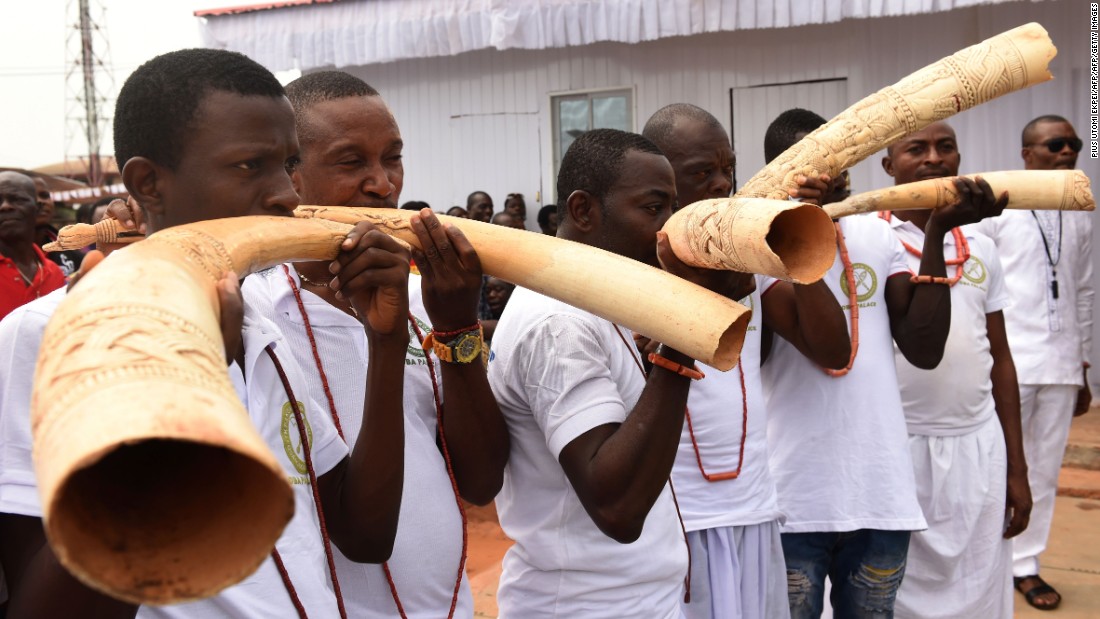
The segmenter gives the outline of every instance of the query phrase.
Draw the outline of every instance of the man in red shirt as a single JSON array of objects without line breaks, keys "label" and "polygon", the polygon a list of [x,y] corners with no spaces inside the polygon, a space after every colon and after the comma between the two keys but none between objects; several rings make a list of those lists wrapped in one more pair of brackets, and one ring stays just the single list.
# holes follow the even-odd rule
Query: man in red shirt
[{"label": "man in red shirt", "polygon": [[65,278],[58,266],[50,260],[34,242],[35,224],[38,209],[35,184],[31,178],[15,172],[0,172],[0,320],[16,308],[65,285]]}]

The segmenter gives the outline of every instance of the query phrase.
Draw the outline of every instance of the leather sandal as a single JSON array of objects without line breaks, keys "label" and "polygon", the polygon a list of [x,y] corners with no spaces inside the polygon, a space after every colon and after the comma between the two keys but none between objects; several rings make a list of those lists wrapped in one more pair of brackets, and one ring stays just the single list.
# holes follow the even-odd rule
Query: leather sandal
[{"label": "leather sandal", "polygon": [[[1057,609],[1062,600],[1062,596],[1037,574],[1029,576],[1013,578],[1015,589],[1024,595],[1025,599],[1030,606],[1039,610],[1045,611]],[[1057,598],[1054,603],[1045,605],[1037,602],[1037,597],[1053,593]],[[1022,582],[1035,579],[1038,583],[1025,591],[1020,587]]]}]

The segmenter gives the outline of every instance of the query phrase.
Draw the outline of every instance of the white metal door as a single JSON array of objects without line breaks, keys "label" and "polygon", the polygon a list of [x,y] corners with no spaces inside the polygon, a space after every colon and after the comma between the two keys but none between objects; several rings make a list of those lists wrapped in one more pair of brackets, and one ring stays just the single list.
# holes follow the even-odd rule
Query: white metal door
[{"label": "white metal door", "polygon": [[[501,212],[508,193],[523,193],[527,209],[527,228],[533,230],[538,230],[536,217],[542,201],[541,189],[542,151],[538,114],[490,113],[484,114],[452,116],[449,123],[450,155],[450,174],[449,203],[464,206],[467,194],[479,190],[488,192],[494,202],[494,212]],[[437,210],[447,210],[433,206]]]},{"label": "white metal door", "polygon": [[[764,166],[764,135],[771,122],[784,111],[797,107],[813,111],[828,120],[848,107],[846,78],[731,88],[731,122],[736,159],[735,186],[740,186]],[[861,170],[859,165],[851,171],[853,188],[871,189],[867,186],[868,179],[856,173]]]}]

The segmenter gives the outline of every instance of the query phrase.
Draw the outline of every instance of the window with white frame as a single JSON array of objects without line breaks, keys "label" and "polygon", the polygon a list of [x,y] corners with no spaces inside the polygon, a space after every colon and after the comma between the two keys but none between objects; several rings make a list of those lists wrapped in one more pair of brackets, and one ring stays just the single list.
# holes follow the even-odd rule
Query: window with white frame
[{"label": "window with white frame", "polygon": [[629,88],[611,89],[565,93],[551,96],[552,124],[553,136],[554,178],[556,178],[563,156],[575,139],[589,130],[600,128],[608,128],[630,131],[634,131],[634,119],[633,90]]}]

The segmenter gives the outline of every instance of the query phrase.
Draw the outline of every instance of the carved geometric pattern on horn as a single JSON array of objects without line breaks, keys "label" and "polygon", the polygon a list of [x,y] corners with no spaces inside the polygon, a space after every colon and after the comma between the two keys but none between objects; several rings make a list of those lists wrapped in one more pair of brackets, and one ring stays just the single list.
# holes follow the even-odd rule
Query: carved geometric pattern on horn
[{"label": "carved geometric pattern on horn", "polygon": [[1087,206],[1094,203],[1089,180],[1085,174],[1074,174],[1071,181],[1067,179],[1067,189],[1066,199],[1062,202],[1068,206],[1072,204],[1077,209],[1082,210],[1086,210]]},{"label": "carved geometric pattern on horn", "polygon": [[716,208],[702,208],[691,210],[686,228],[699,230],[699,241],[698,246],[704,249],[705,253],[692,251],[697,258],[711,268],[731,268],[722,264],[736,265],[736,268],[744,268],[746,263],[738,251],[736,237],[732,232],[732,222],[737,219],[739,207],[732,203],[730,213],[722,218]]},{"label": "carved geometric pattern on horn", "polygon": [[1056,52],[1045,31],[1037,24],[1027,24],[965,49],[916,71],[898,82],[860,100],[779,156],[754,176],[738,191],[737,196],[785,199],[788,190],[798,187],[794,180],[797,174],[815,175],[822,173],[836,175],[896,141],[906,134],[1002,95],[1050,78],[1047,68]]},{"label": "carved geometric pattern on horn", "polygon": [[[81,400],[107,383],[118,386],[151,378],[223,392],[229,400],[236,397],[225,370],[224,351],[220,342],[215,341],[195,324],[168,310],[148,305],[127,304],[100,308],[78,316],[61,329],[46,331],[52,336],[43,341],[39,373],[51,375],[50,392],[55,396],[50,402],[37,402],[33,409],[42,413],[49,408],[49,414],[35,416],[35,426],[43,418],[49,418],[51,425],[62,423],[69,411],[77,411]],[[64,373],[56,369],[63,363]],[[46,386],[40,385],[36,393]]]},{"label": "carved geometric pattern on horn", "polygon": [[941,181],[937,185],[937,204],[955,204],[959,202],[959,198],[957,189],[954,183],[941,179],[937,179]]},{"label": "carved geometric pattern on horn", "polygon": [[[152,236],[144,242],[165,244],[184,254],[187,261],[196,265],[209,274],[214,281],[219,280],[227,271],[234,270],[232,258],[224,244],[217,238],[209,234],[193,228],[177,228],[168,233]],[[191,239],[202,239],[197,242]]]}]

